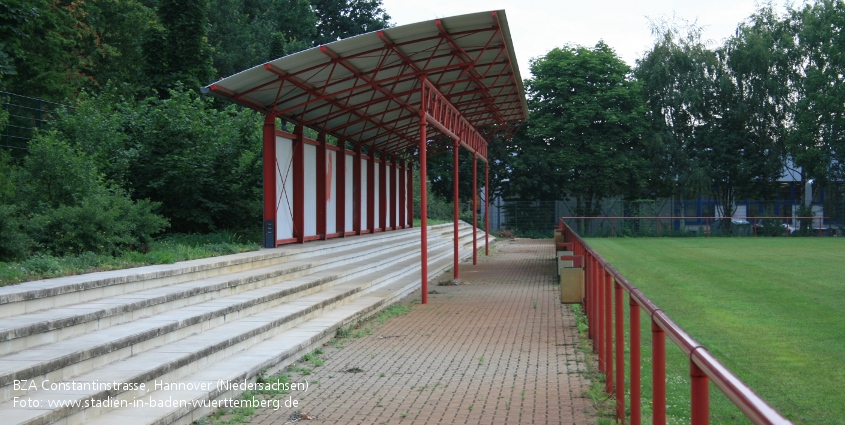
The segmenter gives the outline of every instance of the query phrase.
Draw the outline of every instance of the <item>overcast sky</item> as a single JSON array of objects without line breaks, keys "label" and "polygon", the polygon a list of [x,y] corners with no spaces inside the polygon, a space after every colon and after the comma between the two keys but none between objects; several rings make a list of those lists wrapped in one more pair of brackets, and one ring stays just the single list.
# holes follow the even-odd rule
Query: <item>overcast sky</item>
[{"label": "overcast sky", "polygon": [[[596,0],[590,1],[550,0],[383,0],[384,7],[396,26],[440,18],[484,11],[505,9],[522,78],[530,77],[528,62],[530,58],[544,55],[552,49],[570,43],[592,47],[601,39],[616,51],[619,56],[631,66],[653,42],[647,20],[675,15],[689,21],[695,21],[704,28],[704,38],[718,44],[733,33],[739,23],[755,11],[757,0]],[[780,0],[774,2],[782,12],[784,2]]]}]

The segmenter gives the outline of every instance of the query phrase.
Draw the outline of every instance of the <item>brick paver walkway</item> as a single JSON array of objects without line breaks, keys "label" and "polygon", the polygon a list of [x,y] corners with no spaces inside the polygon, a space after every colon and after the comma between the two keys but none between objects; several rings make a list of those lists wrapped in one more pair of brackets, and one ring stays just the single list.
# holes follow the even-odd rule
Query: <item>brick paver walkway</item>
[{"label": "brick paver walkway", "polygon": [[584,395],[589,385],[585,372],[584,355],[578,350],[579,338],[573,316],[567,307],[560,305],[553,260],[554,248],[550,240],[500,240],[489,257],[479,256],[479,265],[461,264],[461,286],[431,286],[428,305],[419,305],[419,291],[403,302],[413,305],[410,314],[392,318],[382,325],[375,324],[371,335],[350,339],[340,348],[329,345],[324,348],[325,363],[306,376],[293,373],[293,381],[309,380],[309,391],[289,394],[299,402],[299,408],[257,411],[252,423],[264,425],[284,425],[297,409],[317,419],[300,423],[381,424],[591,424],[596,423],[594,407]]}]

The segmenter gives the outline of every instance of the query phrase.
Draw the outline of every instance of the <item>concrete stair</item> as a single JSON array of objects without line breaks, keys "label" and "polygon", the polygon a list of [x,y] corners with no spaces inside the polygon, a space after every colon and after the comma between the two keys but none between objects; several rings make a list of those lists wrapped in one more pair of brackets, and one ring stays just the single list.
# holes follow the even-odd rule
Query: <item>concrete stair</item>
[{"label": "concrete stair", "polygon": [[[274,373],[333,337],[339,328],[374,314],[419,287],[419,229],[405,229],[179,263],[53,279],[0,288],[0,417],[3,424],[156,424],[189,423],[217,409],[194,403],[236,397],[243,391],[217,386],[221,382],[254,382],[262,372]],[[429,227],[429,280],[452,266],[452,224]],[[472,229],[463,222],[459,232],[462,258],[471,255]],[[484,232],[478,231],[478,247],[484,247]],[[163,388],[156,383],[180,388]]]}]

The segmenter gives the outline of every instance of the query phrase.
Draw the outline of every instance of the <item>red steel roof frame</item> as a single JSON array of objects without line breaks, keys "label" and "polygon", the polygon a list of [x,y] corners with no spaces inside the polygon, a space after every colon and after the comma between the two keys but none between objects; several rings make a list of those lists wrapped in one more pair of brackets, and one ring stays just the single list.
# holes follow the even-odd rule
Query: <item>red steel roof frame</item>
[{"label": "red steel roof frame", "polygon": [[[202,88],[204,92],[238,103],[267,115],[280,118],[388,155],[412,156],[418,151],[420,136],[419,118],[423,115],[433,130],[460,142],[462,146],[486,160],[488,139],[511,135],[518,124],[528,119],[528,114],[523,85],[513,53],[513,49],[504,9],[439,19],[391,28],[341,40],[283,57],[243,71]],[[420,105],[426,105],[421,114]]]}]

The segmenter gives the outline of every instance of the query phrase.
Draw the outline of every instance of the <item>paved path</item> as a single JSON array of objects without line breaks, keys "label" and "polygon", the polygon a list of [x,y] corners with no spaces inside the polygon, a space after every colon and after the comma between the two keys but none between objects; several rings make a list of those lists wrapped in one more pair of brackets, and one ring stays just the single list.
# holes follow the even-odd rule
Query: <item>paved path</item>
[{"label": "paved path", "polygon": [[585,372],[584,355],[578,350],[579,338],[571,311],[559,303],[551,240],[519,240],[498,241],[489,257],[479,256],[479,265],[461,264],[461,286],[431,286],[428,305],[418,305],[419,291],[403,302],[413,306],[409,314],[389,319],[386,323],[370,322],[371,335],[346,340],[341,349],[331,345],[324,347],[325,363],[306,376],[294,372],[293,381],[309,381],[309,391],[290,393],[291,397],[299,402],[298,408],[269,409],[257,412],[251,423],[263,425],[284,425],[297,410],[316,418],[299,424],[337,423],[347,424],[595,424],[593,404],[583,396],[589,385]]}]

